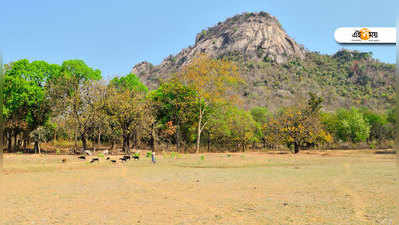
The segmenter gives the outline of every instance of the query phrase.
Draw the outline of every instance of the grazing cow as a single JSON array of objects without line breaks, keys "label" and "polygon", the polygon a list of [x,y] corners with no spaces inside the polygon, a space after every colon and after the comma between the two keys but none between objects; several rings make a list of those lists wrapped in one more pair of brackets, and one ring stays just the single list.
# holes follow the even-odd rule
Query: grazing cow
[{"label": "grazing cow", "polygon": [[99,162],[99,158],[94,158],[89,162],[92,163],[93,163],[97,161],[98,162]]},{"label": "grazing cow", "polygon": [[124,158],[120,158],[120,159],[122,162],[126,162],[127,160],[127,159],[123,157]]},{"label": "grazing cow", "polygon": [[90,156],[92,155],[92,152],[88,150],[85,150],[84,153]]},{"label": "grazing cow", "polygon": [[84,156],[79,156],[78,159],[82,159],[85,160],[87,158]]}]

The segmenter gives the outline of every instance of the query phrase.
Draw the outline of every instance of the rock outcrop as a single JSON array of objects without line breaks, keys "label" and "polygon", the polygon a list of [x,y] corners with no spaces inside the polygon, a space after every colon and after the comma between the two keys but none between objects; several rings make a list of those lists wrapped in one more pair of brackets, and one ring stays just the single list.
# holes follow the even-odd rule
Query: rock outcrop
[{"label": "rock outcrop", "polygon": [[180,67],[190,62],[196,54],[203,53],[213,57],[244,56],[244,60],[262,61],[266,60],[278,63],[283,63],[292,58],[304,58],[305,54],[304,48],[296,43],[291,37],[287,35],[276,18],[265,12],[258,13],[246,13],[237,15],[206,30],[201,31],[196,37],[194,45],[184,49],[175,56],[169,55],[159,66],[154,66],[147,62],[141,62],[133,67],[132,72],[140,76],[143,82],[151,88],[156,87],[160,79],[165,78],[168,74],[176,72]]}]

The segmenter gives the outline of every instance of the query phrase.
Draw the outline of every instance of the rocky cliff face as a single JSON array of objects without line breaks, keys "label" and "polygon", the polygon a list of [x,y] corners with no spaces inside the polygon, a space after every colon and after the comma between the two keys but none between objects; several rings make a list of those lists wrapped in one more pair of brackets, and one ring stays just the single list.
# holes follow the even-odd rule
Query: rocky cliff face
[{"label": "rocky cliff face", "polygon": [[395,65],[382,63],[372,58],[370,53],[342,50],[333,55],[322,55],[316,52],[305,51],[304,48],[287,35],[276,18],[264,12],[258,13],[248,13],[237,15],[206,30],[201,31],[196,37],[194,45],[184,49],[175,56],[170,55],[159,65],[155,66],[148,62],[142,62],[134,66],[131,72],[136,74],[150,89],[157,88],[160,82],[168,78],[182,67],[190,62],[197,53],[205,53],[212,57],[229,59],[237,63],[240,69],[240,73],[246,84],[236,89],[237,94],[241,97],[242,107],[249,108],[256,106],[266,106],[271,110],[275,110],[283,106],[287,106],[307,97],[308,92],[314,92],[322,96],[325,100],[324,104],[327,110],[334,110],[338,107],[365,106],[377,110],[381,110],[391,107],[395,91],[393,87],[395,71]]},{"label": "rocky cliff face", "polygon": [[237,15],[231,18],[197,34],[194,46],[187,47],[175,56],[168,56],[159,66],[154,66],[147,62],[142,62],[133,67],[132,72],[138,75],[149,87],[155,87],[162,78],[167,74],[175,72],[182,66],[190,62],[195,55],[200,53],[204,53],[212,57],[244,56],[244,60],[261,61],[267,60],[282,64],[291,58],[304,58],[305,54],[305,50],[290,37],[285,32],[276,18],[264,12],[258,13],[248,13]]}]

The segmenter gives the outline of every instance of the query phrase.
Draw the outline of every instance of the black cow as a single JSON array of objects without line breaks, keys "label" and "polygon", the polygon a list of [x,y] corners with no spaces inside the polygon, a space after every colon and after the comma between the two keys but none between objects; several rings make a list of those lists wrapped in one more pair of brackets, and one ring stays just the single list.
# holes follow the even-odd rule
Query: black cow
[{"label": "black cow", "polygon": [[119,159],[123,162],[126,162],[128,160],[124,157]]},{"label": "black cow", "polygon": [[97,162],[95,161],[99,162],[99,158],[93,158],[90,162],[90,163]]}]

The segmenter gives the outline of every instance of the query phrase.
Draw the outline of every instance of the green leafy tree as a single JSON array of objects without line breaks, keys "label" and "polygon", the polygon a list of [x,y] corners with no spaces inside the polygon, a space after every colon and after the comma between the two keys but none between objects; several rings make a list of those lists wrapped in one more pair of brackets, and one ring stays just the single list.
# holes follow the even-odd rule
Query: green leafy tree
[{"label": "green leafy tree", "polygon": [[231,133],[231,125],[230,120],[232,112],[232,106],[228,104],[224,104],[220,105],[214,105],[211,111],[213,112],[209,116],[208,123],[204,130],[206,136],[208,153],[210,150],[211,144],[216,144],[220,148],[228,147],[230,141]]},{"label": "green leafy tree", "polygon": [[148,92],[148,88],[143,84],[135,74],[131,73],[125,76],[113,78],[110,82],[111,85],[119,89],[127,89],[134,90],[138,92],[142,92],[144,93]]},{"label": "green leafy tree", "polygon": [[232,107],[232,111],[230,121],[231,139],[236,145],[238,151],[238,146],[241,146],[241,150],[244,152],[247,148],[248,144],[256,140],[255,131],[256,127],[256,123],[252,117],[250,112],[245,111],[237,108],[236,107]]},{"label": "green leafy tree", "polygon": [[16,144],[17,135],[22,132],[24,134],[25,144],[28,139],[28,134],[40,126],[46,123],[50,116],[51,112],[51,106],[47,89],[47,85],[49,80],[59,75],[60,69],[58,65],[49,64],[43,61],[36,61],[30,62],[26,58],[12,63],[6,66],[4,81],[4,86],[3,93],[5,101],[3,111],[3,115],[6,120],[6,130],[8,134],[8,147],[11,151],[11,136],[14,135],[14,143],[16,149],[17,142]]},{"label": "green leafy tree", "polygon": [[78,136],[80,136],[83,149],[87,149],[87,136],[89,131],[93,125],[92,121],[96,114],[95,103],[96,98],[95,94],[96,84],[90,83],[93,81],[97,81],[101,79],[101,71],[97,69],[93,69],[87,65],[83,60],[67,60],[62,63],[59,76],[53,78],[50,86],[52,96],[55,101],[57,106],[66,109],[62,112],[74,119],[75,132],[74,136],[75,146],[75,151],[78,151],[77,140]]},{"label": "green leafy tree", "polygon": [[339,109],[335,114],[325,115],[323,119],[323,122],[329,131],[334,134],[335,138],[342,141],[350,141],[356,143],[364,141],[369,137],[370,131],[370,125],[365,119],[363,115],[359,110],[355,108],[348,109],[350,110],[344,109]]},{"label": "green leafy tree", "polygon": [[[183,138],[187,143],[191,137],[190,132],[190,128],[194,125],[193,115],[195,115],[197,108],[196,97],[197,99],[198,94],[195,90],[189,87],[184,85],[179,81],[175,79],[170,80],[170,81],[162,83],[159,88],[150,93],[150,97],[157,106],[156,113],[157,120],[162,124],[166,124],[171,121],[174,126],[176,126],[174,134],[175,134],[175,140],[177,151],[179,151],[180,145]],[[169,126],[163,126],[166,128]]]},{"label": "green leafy tree", "polygon": [[266,107],[255,107],[251,109],[250,112],[253,118],[256,123],[256,133],[255,131],[258,140],[262,140],[263,144],[263,147],[266,148],[267,142],[266,134],[265,129],[269,120],[271,116],[271,115]]},{"label": "green leafy tree", "polygon": [[368,139],[368,141],[372,141],[376,140],[377,141],[381,141],[384,139],[388,139],[390,134],[390,128],[388,122],[387,115],[374,112],[366,108],[361,108],[360,110],[363,115],[364,118],[370,126],[370,133]]}]

